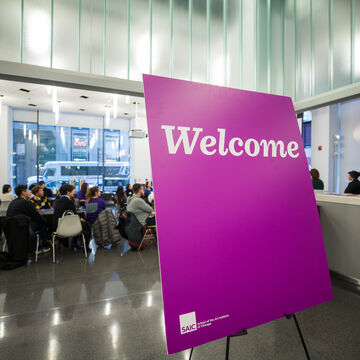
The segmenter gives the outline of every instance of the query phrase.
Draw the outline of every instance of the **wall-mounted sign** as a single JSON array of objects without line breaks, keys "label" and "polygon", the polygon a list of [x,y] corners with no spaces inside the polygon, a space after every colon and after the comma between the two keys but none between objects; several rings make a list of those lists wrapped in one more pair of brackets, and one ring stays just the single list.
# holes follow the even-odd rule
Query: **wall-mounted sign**
[{"label": "wall-mounted sign", "polygon": [[168,353],[173,353],[239,332],[324,302],[333,298],[318,214],[302,141],[291,98],[144,75],[144,84],[157,221],[161,275]]}]

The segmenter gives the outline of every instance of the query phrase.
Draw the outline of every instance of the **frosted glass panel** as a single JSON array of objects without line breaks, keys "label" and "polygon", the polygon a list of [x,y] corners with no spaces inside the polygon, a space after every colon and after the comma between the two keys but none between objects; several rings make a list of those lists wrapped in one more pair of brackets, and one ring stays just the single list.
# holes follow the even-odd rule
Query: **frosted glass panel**
[{"label": "frosted glass panel", "polygon": [[295,32],[294,9],[294,0],[287,0],[284,5],[284,94],[295,98],[295,40]]},{"label": "frosted glass panel", "polygon": [[109,76],[114,76],[123,78],[127,78],[127,65],[128,43],[128,39],[127,32],[128,34],[127,14],[127,1],[107,0],[107,19],[106,25],[107,29],[106,44],[106,74]]},{"label": "frosted glass panel", "polygon": [[283,41],[283,0],[272,0],[271,3],[271,73],[270,77],[271,81],[271,93],[279,94],[283,94],[283,60],[284,56]]},{"label": "frosted glass panel", "polygon": [[54,0],[53,21],[54,36],[53,37],[53,60],[52,65],[54,68],[58,68],[70,70],[78,70],[78,36],[79,32],[78,11],[78,0]]},{"label": "frosted glass panel", "polygon": [[153,72],[155,75],[168,76],[170,75],[170,31],[169,8],[169,1],[165,2],[162,0],[153,0],[153,8],[152,15],[153,13],[152,48],[152,60]]},{"label": "frosted glass panel", "polygon": [[35,65],[50,66],[51,40],[51,2],[47,0],[28,0],[24,2],[24,31],[23,38],[24,42],[23,49],[23,62]]},{"label": "frosted glass panel", "polygon": [[249,90],[256,90],[256,72],[257,68],[256,47],[256,36],[255,31],[257,27],[255,27],[257,14],[256,15],[257,1],[249,0],[243,0],[242,3],[243,26],[242,37],[242,55],[243,53],[242,62],[242,75],[243,83],[242,88]]},{"label": "frosted glass panel", "polygon": [[241,87],[241,72],[241,61],[240,54],[241,39],[242,19],[240,18],[241,4],[241,0],[228,0],[228,15],[227,38],[227,43],[228,57],[227,62],[228,66],[227,75],[227,83],[229,87]]},{"label": "frosted glass panel", "polygon": [[314,95],[317,94],[328,91],[329,89],[329,17],[323,15],[329,13],[329,0],[317,0],[312,2],[313,4],[313,21],[314,31],[313,35],[314,47]]},{"label": "frosted glass panel", "polygon": [[355,0],[354,3],[355,3],[354,10],[354,46],[353,64],[354,76],[354,81],[359,83],[360,79],[360,0]]},{"label": "frosted glass panel", "polygon": [[217,85],[225,85],[225,66],[224,41],[223,18],[223,1],[211,1],[211,11],[210,44],[210,83]]},{"label": "frosted glass panel", "polygon": [[149,73],[150,65],[150,45],[149,22],[149,0],[138,0],[131,2],[130,43],[130,79],[135,80],[142,80],[142,73]]},{"label": "frosted glass panel", "polygon": [[298,71],[297,98],[296,100],[300,100],[311,96],[311,35],[310,12],[310,2],[306,1],[296,1],[296,12],[298,27],[298,37],[297,41],[298,47]]},{"label": "frosted glass panel", "polygon": [[189,63],[190,53],[189,48],[190,44],[189,27],[189,0],[174,0],[174,17],[173,34],[174,32],[173,45],[174,52],[173,61],[173,77],[187,80],[189,77]]},{"label": "frosted glass panel", "polygon": [[192,48],[192,65],[193,81],[206,82],[207,80],[207,33],[206,10],[206,0],[197,0],[193,2],[193,7]]},{"label": "frosted glass panel", "polygon": [[261,92],[268,92],[270,89],[270,82],[268,82],[268,75],[270,75],[268,67],[270,58],[270,50],[268,41],[268,37],[271,34],[268,30],[268,22],[267,1],[260,1],[258,5],[258,27],[260,30],[258,33],[258,57],[257,80],[257,90]]},{"label": "frosted glass panel", "polygon": [[344,86],[350,83],[351,61],[351,28],[350,24],[351,20],[350,13],[350,0],[333,0],[333,51],[334,88]]},{"label": "frosted glass panel", "polygon": [[20,62],[20,39],[21,17],[21,0],[1,0],[0,21],[0,54],[1,60],[13,61]]},{"label": "frosted glass panel", "polygon": [[98,74],[104,74],[104,1],[88,0],[81,0],[81,21],[80,44],[80,71]]}]

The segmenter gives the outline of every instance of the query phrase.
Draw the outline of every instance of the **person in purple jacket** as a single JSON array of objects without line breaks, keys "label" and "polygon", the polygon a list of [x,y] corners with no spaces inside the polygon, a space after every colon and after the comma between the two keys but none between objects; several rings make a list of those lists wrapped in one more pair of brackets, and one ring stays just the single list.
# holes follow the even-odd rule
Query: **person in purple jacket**
[{"label": "person in purple jacket", "polygon": [[76,198],[79,200],[79,204],[82,206],[86,206],[86,202],[88,187],[88,183],[84,182],[82,185],[80,190],[77,194]]},{"label": "person in purple jacket", "polygon": [[86,219],[90,224],[93,224],[97,219],[100,213],[106,208],[106,204],[104,200],[100,198],[101,192],[99,188],[100,187],[95,186],[95,187],[90,188],[87,193],[87,201],[86,210],[87,214]]}]

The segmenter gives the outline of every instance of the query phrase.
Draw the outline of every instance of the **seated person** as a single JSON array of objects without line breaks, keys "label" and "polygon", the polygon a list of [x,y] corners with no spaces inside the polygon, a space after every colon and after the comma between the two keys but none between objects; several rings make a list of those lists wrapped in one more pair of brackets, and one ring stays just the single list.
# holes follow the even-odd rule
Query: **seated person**
[{"label": "seated person", "polygon": [[143,200],[144,192],[144,187],[140,184],[134,184],[133,189],[133,196],[128,200],[127,211],[133,213],[136,217],[139,222],[144,226],[152,226],[156,224],[155,217],[155,212],[152,207]]},{"label": "seated person", "polygon": [[0,196],[0,200],[4,202],[8,201],[12,201],[14,199],[14,195],[12,194],[11,193],[12,189],[11,185],[7,184],[4,184],[2,190],[2,194]]},{"label": "seated person", "polygon": [[131,184],[127,184],[126,187],[126,194],[127,198],[131,197],[133,194],[133,189]]},{"label": "seated person", "polygon": [[127,198],[126,194],[124,191],[123,186],[119,185],[115,194],[115,198],[117,207],[119,210],[124,209],[126,208]]},{"label": "seated person", "polygon": [[87,214],[86,218],[89,223],[92,224],[96,221],[99,215],[102,211],[106,209],[106,205],[105,201],[101,198],[100,197],[101,193],[100,188],[96,186],[89,189],[87,195],[87,203],[86,210]]},{"label": "seated person", "polygon": [[42,189],[44,193],[44,196],[48,197],[46,198],[53,197],[53,195],[52,190],[51,190],[47,188],[46,189],[45,182],[43,181],[39,181],[39,185]]},{"label": "seated person", "polygon": [[358,179],[360,175],[360,173],[354,170],[348,172],[348,179],[350,182],[346,188],[344,192],[344,193],[355,194],[360,194],[360,182]]},{"label": "seated person", "polygon": [[[71,211],[75,214],[77,214],[75,206],[74,198],[75,194],[75,187],[69,184],[63,183],[59,189],[60,197],[55,201],[54,205],[53,228],[55,232],[58,225],[58,221],[63,215],[67,211]],[[89,242],[91,235],[91,230],[90,226],[86,221],[86,220],[80,217],[82,227],[87,243]],[[66,246],[66,243],[63,244]]]},{"label": "seated person", "polygon": [[85,207],[86,205],[86,200],[88,188],[88,183],[84,182],[81,187],[80,191],[78,192],[76,197],[79,201],[79,205]]},{"label": "seated person", "polygon": [[318,170],[314,168],[312,169],[311,169],[310,173],[312,180],[313,189],[316,190],[324,190],[324,184],[322,180],[320,179],[320,175]]},{"label": "seated person", "polygon": [[151,184],[150,180],[149,182],[148,180],[145,185],[145,196],[147,196],[148,197],[153,190]]},{"label": "seated person", "polygon": [[42,186],[36,186],[32,188],[32,192],[33,196],[30,200],[30,201],[34,206],[36,210],[45,209],[50,209],[51,207],[51,205],[46,196],[44,196],[44,193],[42,188],[40,187]]},{"label": "seated person", "polygon": [[42,249],[41,252],[46,253],[50,251],[50,249],[47,244],[46,222],[43,218],[35,209],[33,205],[28,201],[30,198],[30,193],[26,185],[18,185],[15,189],[15,193],[18,197],[9,204],[6,215],[7,216],[11,217],[19,215],[24,215],[30,218],[30,222],[31,228],[34,232],[39,232],[41,243],[40,245]]}]

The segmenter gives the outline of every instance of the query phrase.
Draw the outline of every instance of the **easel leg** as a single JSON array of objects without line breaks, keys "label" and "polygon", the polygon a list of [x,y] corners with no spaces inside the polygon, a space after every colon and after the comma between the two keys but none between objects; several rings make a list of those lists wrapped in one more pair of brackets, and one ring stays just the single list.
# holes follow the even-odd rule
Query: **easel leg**
[{"label": "easel leg", "polygon": [[226,343],[226,351],[225,360],[228,360],[229,358],[229,354],[230,342],[230,338],[228,335]]},{"label": "easel leg", "polygon": [[189,360],[191,360],[193,351],[194,348],[191,348]]},{"label": "easel leg", "polygon": [[295,314],[288,314],[290,315],[285,315],[287,319],[289,319],[294,318],[295,324],[300,338],[304,349],[304,351],[308,360],[311,360],[309,354],[309,353],[306,346],[302,333],[299,325]]}]

